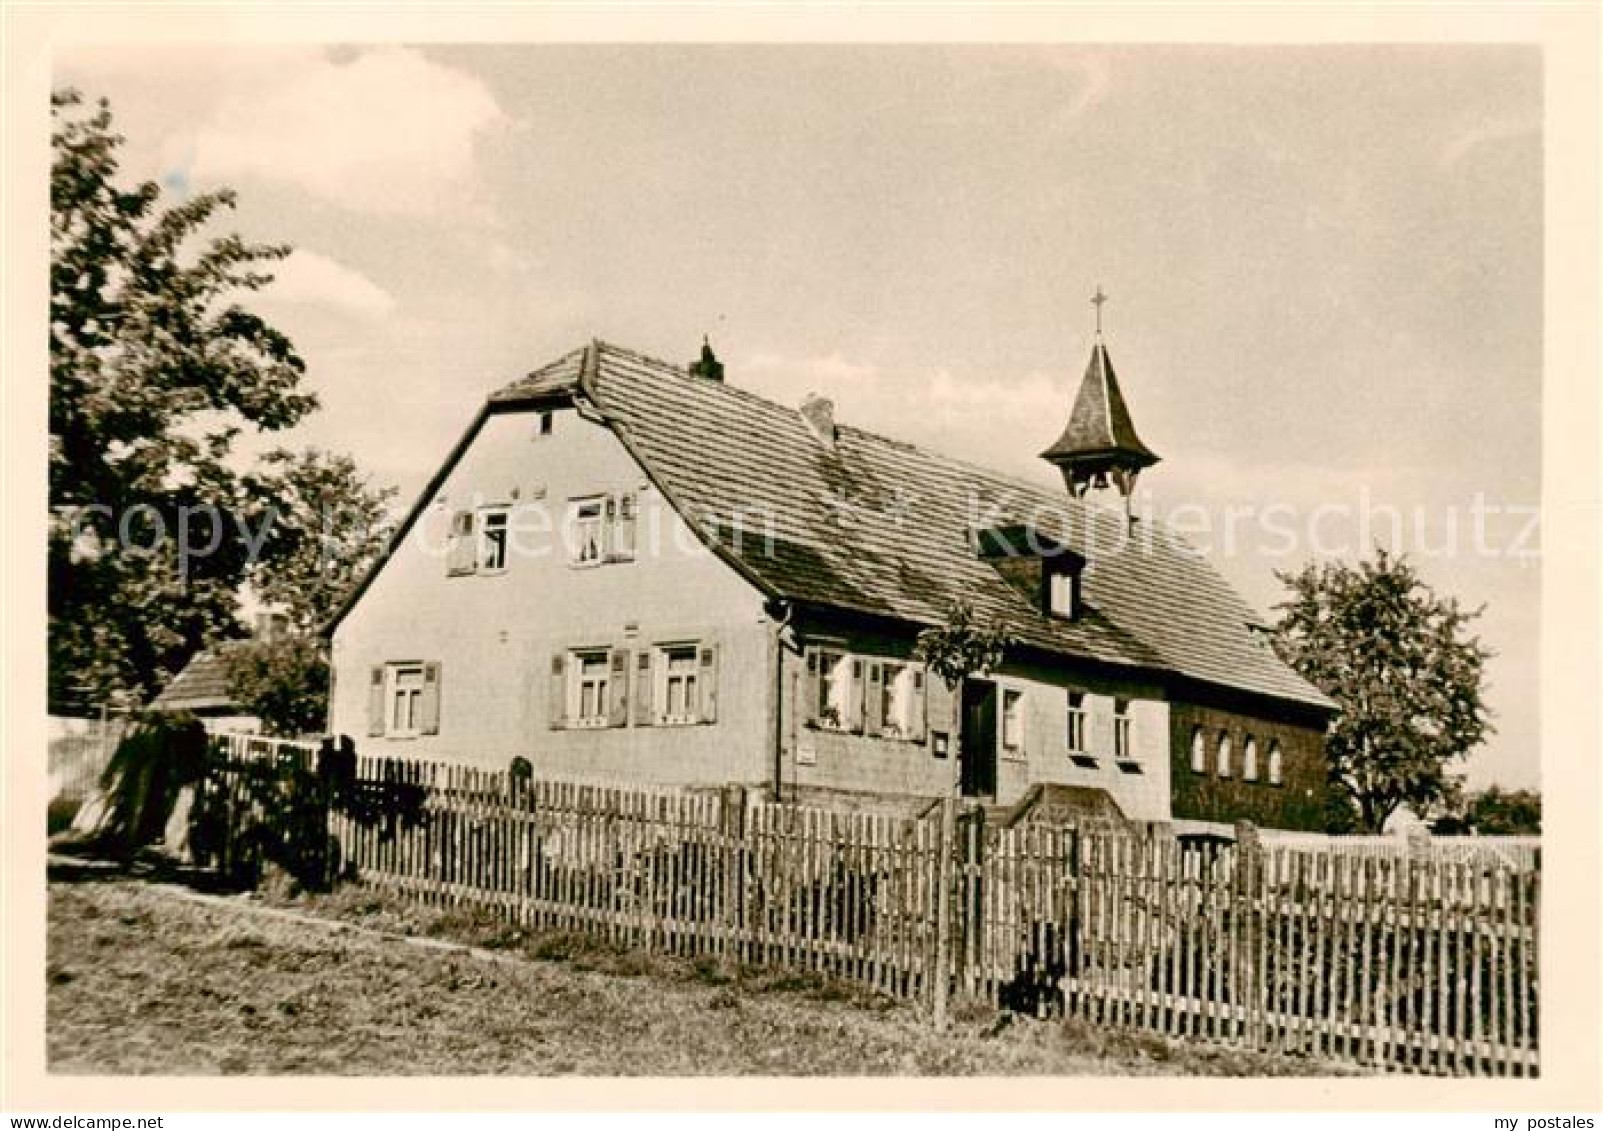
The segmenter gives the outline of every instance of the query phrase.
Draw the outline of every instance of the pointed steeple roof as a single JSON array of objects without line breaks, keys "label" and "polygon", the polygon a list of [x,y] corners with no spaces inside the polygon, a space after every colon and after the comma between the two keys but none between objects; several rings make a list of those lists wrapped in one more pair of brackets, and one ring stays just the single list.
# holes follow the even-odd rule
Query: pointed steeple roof
[{"label": "pointed steeple roof", "polygon": [[1065,429],[1055,443],[1040,454],[1042,458],[1060,465],[1089,461],[1120,464],[1137,469],[1149,466],[1160,459],[1139,438],[1104,344],[1098,337]]}]

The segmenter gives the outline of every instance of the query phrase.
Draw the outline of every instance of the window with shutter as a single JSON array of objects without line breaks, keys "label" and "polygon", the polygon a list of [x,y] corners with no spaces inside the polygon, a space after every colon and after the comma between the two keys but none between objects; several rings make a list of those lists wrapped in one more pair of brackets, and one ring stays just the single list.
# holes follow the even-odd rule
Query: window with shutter
[{"label": "window with shutter", "polygon": [[451,533],[447,549],[447,576],[458,576],[475,572],[477,559],[477,548],[475,534],[475,515],[471,510],[456,511],[452,520]]}]

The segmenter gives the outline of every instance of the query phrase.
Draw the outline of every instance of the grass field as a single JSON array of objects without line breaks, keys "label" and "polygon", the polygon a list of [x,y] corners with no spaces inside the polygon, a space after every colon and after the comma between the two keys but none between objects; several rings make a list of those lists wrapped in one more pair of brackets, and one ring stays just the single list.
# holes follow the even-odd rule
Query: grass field
[{"label": "grass field", "polygon": [[1331,1074],[1327,1065],[1101,1033],[1080,1025],[1019,1019],[983,1011],[959,1013],[950,1033],[934,1034],[911,1009],[808,976],[729,969],[612,950],[566,935],[527,936],[502,924],[391,904],[356,889],[334,896],[265,902],[254,897],[205,898],[185,890],[114,875],[50,884],[47,1041],[54,1073],[178,1073],[634,1075]]}]

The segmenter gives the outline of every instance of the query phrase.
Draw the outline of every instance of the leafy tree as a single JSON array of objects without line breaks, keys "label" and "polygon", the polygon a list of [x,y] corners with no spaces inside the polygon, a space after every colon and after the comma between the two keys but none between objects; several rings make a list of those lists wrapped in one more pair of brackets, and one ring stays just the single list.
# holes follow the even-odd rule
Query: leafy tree
[{"label": "leafy tree", "polygon": [[1005,628],[993,621],[980,621],[968,602],[958,601],[949,611],[945,623],[925,629],[917,637],[913,654],[915,659],[923,662],[950,687],[955,688],[967,677],[988,672],[999,666],[1011,639]]},{"label": "leafy tree", "polygon": [[1433,825],[1433,831],[1440,835],[1472,833],[1483,835],[1541,835],[1541,796],[1537,791],[1519,790],[1504,791],[1494,785],[1484,791],[1467,797],[1457,806],[1451,809]]},{"label": "leafy tree", "polygon": [[259,717],[265,733],[285,738],[323,733],[326,721],[329,666],[325,648],[318,636],[288,633],[277,636],[230,643],[223,651],[230,696],[244,712]]},{"label": "leafy tree", "polygon": [[278,449],[265,456],[266,476],[256,481],[271,507],[261,551],[249,574],[252,589],[264,602],[285,613],[294,631],[313,635],[326,624],[384,548],[390,532],[386,522],[389,504],[396,494],[394,487],[373,487],[349,456],[310,448],[298,453]]},{"label": "leafy tree", "polygon": [[1422,813],[1453,797],[1457,784],[1448,767],[1475,747],[1492,728],[1483,698],[1483,665],[1490,654],[1468,630],[1480,611],[1466,612],[1452,599],[1439,598],[1404,560],[1380,550],[1374,562],[1309,564],[1298,573],[1278,575],[1291,591],[1273,635],[1274,650],[1289,664],[1338,703],[1340,710],[1326,741],[1332,792],[1360,830],[1379,831],[1392,813],[1403,803]]},{"label": "leafy tree", "polygon": [[77,690],[97,699],[121,692],[143,699],[159,686],[206,640],[235,630],[236,591],[250,564],[249,537],[238,521],[253,499],[227,459],[243,429],[274,431],[292,426],[317,404],[300,386],[305,366],[287,337],[239,304],[240,297],[271,282],[268,266],[288,254],[286,246],[249,244],[236,234],[204,239],[201,229],[236,202],[230,190],[199,194],[169,206],[153,181],[126,188],[119,183],[119,145],[106,101],[88,109],[70,88],[53,94],[49,496],[49,656],[52,699]]}]

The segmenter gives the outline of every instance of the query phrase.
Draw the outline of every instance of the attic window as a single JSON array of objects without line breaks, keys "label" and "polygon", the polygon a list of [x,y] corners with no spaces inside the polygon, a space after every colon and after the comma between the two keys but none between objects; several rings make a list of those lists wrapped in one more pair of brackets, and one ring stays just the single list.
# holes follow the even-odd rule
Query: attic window
[{"label": "attic window", "polygon": [[1078,569],[1069,564],[1066,568],[1054,568],[1049,565],[1046,580],[1046,612],[1050,615],[1071,619],[1079,614],[1079,601],[1080,578]]}]

